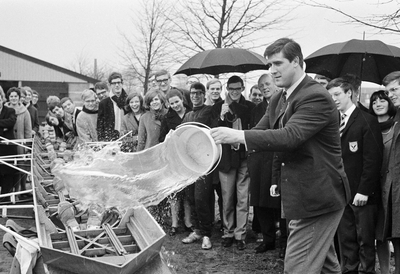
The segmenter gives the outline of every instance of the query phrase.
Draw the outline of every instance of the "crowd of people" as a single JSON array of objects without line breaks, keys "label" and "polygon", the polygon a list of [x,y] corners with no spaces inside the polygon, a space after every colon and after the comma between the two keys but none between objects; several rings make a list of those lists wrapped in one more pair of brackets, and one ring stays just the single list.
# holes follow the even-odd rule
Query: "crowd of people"
[{"label": "crowd of people", "polygon": [[[400,161],[399,137],[400,71],[392,72],[383,79],[384,89],[373,92],[368,109],[359,102],[361,80],[357,76],[349,75],[334,79],[324,70],[313,79],[304,73],[302,52],[299,44],[289,38],[281,38],[266,48],[266,56],[271,66],[269,72],[260,76],[257,84],[251,87],[248,99],[244,97],[245,83],[239,76],[231,76],[224,85],[219,79],[211,79],[205,85],[192,76],[188,80],[188,90],[171,86],[171,75],[166,69],[154,73],[155,84],[144,96],[136,92],[126,93],[121,73],[113,72],[106,82],[99,82],[91,89],[84,90],[81,95],[83,106],[80,110],[70,98],[48,97],[46,121],[63,141],[75,137],[78,144],[88,142],[106,142],[122,140],[122,151],[135,152],[150,148],[164,141],[169,131],[186,122],[199,122],[211,128],[211,134],[216,142],[222,144],[222,157],[217,169],[168,199],[171,218],[170,237],[184,231],[189,234],[181,240],[185,244],[202,241],[201,249],[212,249],[211,237],[215,220],[215,198],[217,198],[223,234],[221,242],[223,247],[230,247],[235,243],[238,250],[245,250],[250,206],[254,209],[253,230],[260,235],[255,252],[260,253],[275,249],[278,235],[279,257],[285,258],[285,273],[375,273],[375,255],[378,255],[381,273],[389,273],[390,242],[394,245],[395,265],[400,265],[400,223],[396,219],[400,197],[398,189]],[[37,103],[38,93],[28,87],[14,87],[5,93],[0,89],[0,136],[10,139],[28,139],[39,130]],[[26,177],[4,165],[0,165],[1,194],[25,188]],[[0,142],[0,156],[25,153]]]}]

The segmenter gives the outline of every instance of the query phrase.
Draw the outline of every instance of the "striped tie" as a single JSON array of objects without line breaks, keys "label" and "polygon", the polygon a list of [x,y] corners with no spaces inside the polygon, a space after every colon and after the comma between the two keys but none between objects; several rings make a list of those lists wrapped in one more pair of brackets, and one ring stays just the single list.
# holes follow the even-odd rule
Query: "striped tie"
[{"label": "striped tie", "polygon": [[340,133],[340,137],[341,137],[346,125],[345,120],[346,114],[342,114],[341,117],[341,123],[339,129]]}]

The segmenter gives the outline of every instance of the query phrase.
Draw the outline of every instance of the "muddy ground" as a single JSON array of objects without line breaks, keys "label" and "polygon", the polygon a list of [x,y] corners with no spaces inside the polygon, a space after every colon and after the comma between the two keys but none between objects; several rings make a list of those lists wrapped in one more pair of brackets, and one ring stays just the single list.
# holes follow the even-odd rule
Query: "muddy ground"
[{"label": "muddy ground", "polygon": [[[219,223],[214,226],[214,230],[211,239],[214,247],[210,250],[201,250],[201,241],[191,244],[183,244],[181,241],[189,232],[183,232],[173,236],[168,236],[169,226],[169,222],[167,221],[162,225],[167,234],[162,251],[162,256],[173,272],[180,274],[199,273],[203,274],[210,273],[242,274],[271,273],[278,274],[283,272],[283,260],[278,258],[279,249],[261,254],[255,254],[254,248],[258,245],[256,242],[256,236],[251,230],[251,224],[249,222],[247,242],[247,248],[242,251],[237,250],[236,245],[228,248],[223,248],[221,238],[222,234]],[[12,257],[4,247],[0,245],[0,274],[9,273],[12,261]],[[15,220],[18,224],[29,226],[30,221]],[[5,225],[6,219],[0,218],[0,224]],[[0,229],[0,239],[2,239],[4,232]],[[380,274],[379,265],[377,265],[377,274]]]}]

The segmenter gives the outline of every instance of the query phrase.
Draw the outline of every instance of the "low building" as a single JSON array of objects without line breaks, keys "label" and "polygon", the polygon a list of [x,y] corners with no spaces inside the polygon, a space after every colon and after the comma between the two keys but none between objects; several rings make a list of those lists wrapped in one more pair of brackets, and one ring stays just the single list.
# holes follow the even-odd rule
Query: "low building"
[{"label": "low building", "polygon": [[92,87],[98,80],[47,62],[2,46],[0,46],[0,85],[6,93],[10,87],[17,87],[28,86],[37,91],[41,95],[38,102],[39,108],[39,118],[42,122],[47,112],[46,98],[51,95],[55,95],[61,98],[67,96],[71,98],[77,105],[81,105],[80,93],[85,89]]}]

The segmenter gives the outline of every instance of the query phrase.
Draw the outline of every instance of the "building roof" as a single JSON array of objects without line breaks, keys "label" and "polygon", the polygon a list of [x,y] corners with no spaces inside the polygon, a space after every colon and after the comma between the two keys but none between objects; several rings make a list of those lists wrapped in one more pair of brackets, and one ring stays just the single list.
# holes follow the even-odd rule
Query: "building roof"
[{"label": "building roof", "polygon": [[[0,53],[2,52],[8,55],[8,56],[12,56],[16,57],[21,60],[27,61],[31,64],[37,65],[48,69],[65,75],[77,79],[94,84],[100,80],[92,78],[67,69],[36,58],[22,53],[5,47],[0,45]],[[28,79],[6,79],[4,80],[28,80]],[[4,73],[0,71],[2,75],[0,76],[0,80],[2,80]],[[1,70],[6,70],[5,67],[1,68],[1,64],[0,66]],[[7,69],[11,65],[5,65]],[[38,79],[38,81],[43,81],[43,79]],[[0,63],[4,63],[2,59]],[[35,79],[29,79],[30,81]],[[20,65],[22,64],[20,61]],[[65,81],[68,82],[70,81]]]}]

